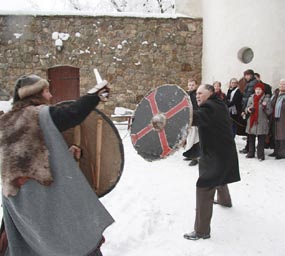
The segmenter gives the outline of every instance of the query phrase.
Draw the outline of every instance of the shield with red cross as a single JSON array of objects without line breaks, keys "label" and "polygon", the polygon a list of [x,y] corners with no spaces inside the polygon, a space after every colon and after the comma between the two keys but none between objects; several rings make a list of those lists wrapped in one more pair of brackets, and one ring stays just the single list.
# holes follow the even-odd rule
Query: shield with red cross
[{"label": "shield with red cross", "polygon": [[176,85],[163,85],[149,92],[140,102],[135,112],[131,130],[131,139],[134,147],[140,156],[141,155],[145,160],[152,161],[167,157],[181,147],[185,141],[190,127],[192,123],[192,116],[193,114],[191,101],[187,93],[182,89]]}]

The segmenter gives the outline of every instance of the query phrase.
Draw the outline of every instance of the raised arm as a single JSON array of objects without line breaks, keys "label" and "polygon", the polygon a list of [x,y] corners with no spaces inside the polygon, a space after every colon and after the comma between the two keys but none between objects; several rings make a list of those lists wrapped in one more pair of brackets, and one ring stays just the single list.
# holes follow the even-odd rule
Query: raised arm
[{"label": "raised arm", "polygon": [[54,106],[50,107],[50,114],[53,121],[57,128],[61,132],[80,124],[97,105],[101,101],[107,101],[109,95],[110,89],[106,80],[102,80],[91,89],[88,91],[87,95],[81,97],[69,105],[65,107],[59,106]]},{"label": "raised arm", "polygon": [[67,106],[51,106],[50,109],[50,114],[53,121],[58,130],[62,132],[79,124],[84,121],[84,120],[93,109],[99,104],[100,100],[99,96],[96,94],[92,94],[94,95],[86,95],[81,97]]}]

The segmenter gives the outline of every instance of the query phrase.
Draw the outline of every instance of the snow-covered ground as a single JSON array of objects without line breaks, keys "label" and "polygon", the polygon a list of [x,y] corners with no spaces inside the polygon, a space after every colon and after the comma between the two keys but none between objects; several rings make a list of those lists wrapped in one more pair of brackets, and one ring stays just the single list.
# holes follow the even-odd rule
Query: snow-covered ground
[{"label": "snow-covered ground", "polygon": [[[104,256],[223,256],[253,256],[257,255],[272,256],[280,256],[285,255],[284,231],[285,227],[285,194],[284,190],[285,174],[285,159],[277,160],[267,156],[273,150],[266,150],[266,161],[260,162],[256,159],[246,159],[245,155],[239,154],[240,169],[242,181],[229,185],[233,203],[233,208],[224,208],[215,204],[211,228],[211,239],[206,240],[190,241],[183,238],[183,233],[192,231],[195,217],[195,185],[198,175],[198,167],[189,167],[187,161],[183,161],[182,149],[166,159],[154,162],[147,162],[140,157],[132,147],[129,134],[125,126],[117,126],[123,140],[125,155],[125,167],[119,183],[110,193],[101,199],[103,203],[117,221],[105,231],[106,242],[102,248]],[[237,149],[244,148],[245,141],[240,137],[236,138]],[[3,105],[0,101],[0,110]]]},{"label": "snow-covered ground", "polygon": [[[284,190],[285,174],[285,159],[277,160],[267,156],[273,150],[266,150],[266,161],[260,162],[256,159],[246,159],[244,154],[239,155],[240,170],[242,181],[229,185],[233,203],[233,208],[224,208],[215,204],[211,227],[211,239],[206,240],[190,241],[183,238],[183,233],[192,231],[195,217],[195,185],[198,175],[198,167],[189,167],[187,161],[183,161],[182,150],[166,159],[155,162],[147,162],[137,155],[131,144],[130,137],[127,131],[120,126],[120,132],[122,136],[125,149],[125,168],[121,179],[116,188],[102,199],[103,203],[117,221],[105,232],[106,240],[102,250],[105,256],[188,256],[196,255],[201,256],[252,256],[256,255],[273,256],[280,256],[285,255],[284,231],[285,227],[285,194]],[[240,149],[244,147],[245,141],[239,136],[236,140],[237,148]]]}]

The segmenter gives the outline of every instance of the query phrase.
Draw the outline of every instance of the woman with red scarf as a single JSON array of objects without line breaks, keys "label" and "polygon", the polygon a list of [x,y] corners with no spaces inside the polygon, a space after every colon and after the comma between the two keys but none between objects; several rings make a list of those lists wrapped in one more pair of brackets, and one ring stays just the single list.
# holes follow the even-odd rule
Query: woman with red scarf
[{"label": "woman with red scarf", "polygon": [[264,152],[265,138],[269,131],[269,122],[268,118],[272,111],[270,100],[269,96],[264,94],[264,84],[259,82],[254,87],[254,94],[250,96],[245,111],[249,116],[247,123],[246,131],[248,135],[249,145],[249,149],[248,153],[246,157],[249,158],[254,158],[255,154],[255,144],[256,136],[258,139],[257,152],[257,156],[260,161],[262,161],[265,159]]}]

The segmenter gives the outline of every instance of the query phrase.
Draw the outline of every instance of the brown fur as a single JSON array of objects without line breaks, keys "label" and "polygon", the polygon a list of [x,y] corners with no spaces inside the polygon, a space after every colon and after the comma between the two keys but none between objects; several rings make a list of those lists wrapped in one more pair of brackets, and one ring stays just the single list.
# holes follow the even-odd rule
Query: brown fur
[{"label": "brown fur", "polygon": [[29,96],[35,95],[36,94],[42,91],[44,87],[49,87],[49,83],[45,79],[41,79],[35,83],[23,86],[18,89],[18,94],[20,99],[23,99]]},{"label": "brown fur", "polygon": [[38,106],[44,104],[49,104],[49,101],[42,96],[42,91],[37,94],[27,97],[25,99],[14,102],[13,105],[12,111],[9,112],[10,115],[14,113],[12,112],[18,111],[25,107],[30,106]]},{"label": "brown fur", "polygon": [[48,155],[48,150],[45,145],[43,134],[39,125],[38,111],[40,107],[28,106],[21,109],[13,110],[5,114],[0,117],[0,144],[1,170],[3,193],[6,196],[12,195],[12,196],[16,195],[19,189],[15,184],[17,179],[23,177],[28,177],[29,179],[33,179],[44,185],[49,185],[53,180],[50,170]]}]

